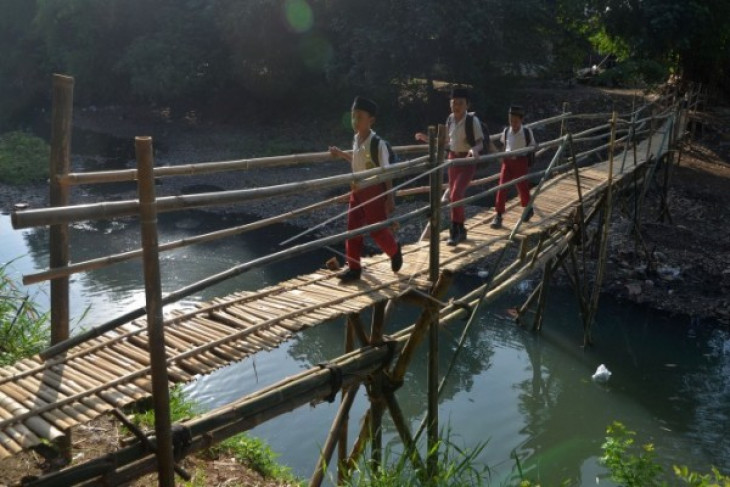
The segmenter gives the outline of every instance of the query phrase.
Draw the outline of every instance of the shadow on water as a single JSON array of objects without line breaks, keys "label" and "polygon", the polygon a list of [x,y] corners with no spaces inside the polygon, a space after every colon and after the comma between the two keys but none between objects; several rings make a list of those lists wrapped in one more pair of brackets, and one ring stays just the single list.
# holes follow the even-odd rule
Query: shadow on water
[{"label": "shadow on water", "polygon": [[[484,308],[469,334],[440,401],[441,426],[449,429],[457,444],[473,447],[486,441],[487,445],[479,460],[493,468],[493,485],[511,485],[516,481],[513,454],[517,454],[528,477],[548,485],[595,485],[598,478],[603,485],[613,485],[598,461],[607,426],[617,419],[638,433],[638,442],[656,444],[658,457],[669,473],[672,464],[686,464],[706,472],[712,464],[729,471],[730,440],[726,410],[730,400],[730,333],[688,320],[664,315],[602,297],[601,313],[594,334],[597,346],[586,351],[579,346],[582,336],[572,295],[568,290],[552,290],[542,335],[516,326],[506,310],[525,299],[526,294],[515,292]],[[301,475],[309,475],[335,410],[326,403],[313,410],[299,410],[257,428],[254,433],[265,437]],[[284,353],[258,359],[258,375],[247,378],[260,381],[251,391],[277,378],[335,357],[343,347],[343,321],[320,326],[297,337]],[[426,403],[426,358],[422,347],[397,396],[413,431],[420,423]],[[446,369],[464,324],[457,321],[441,334],[439,361],[442,372]],[[608,384],[595,384],[590,377],[601,362],[614,373]],[[391,450],[398,452],[400,447],[393,424],[386,420],[385,431]],[[417,315],[417,310],[399,308],[393,321],[411,323]],[[479,284],[476,278],[459,278],[455,291],[460,294]],[[360,396],[350,416],[355,425],[368,405]]]}]

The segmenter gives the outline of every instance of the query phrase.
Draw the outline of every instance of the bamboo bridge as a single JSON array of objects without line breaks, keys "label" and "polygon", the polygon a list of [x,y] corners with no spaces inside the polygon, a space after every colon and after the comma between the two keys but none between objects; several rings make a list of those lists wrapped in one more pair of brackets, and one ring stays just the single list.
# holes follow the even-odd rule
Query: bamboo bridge
[{"label": "bamboo bridge", "polygon": [[[528,125],[556,135],[538,146],[539,162],[528,177],[540,183],[532,189],[534,216],[528,223],[520,206],[509,205],[502,230],[490,228],[492,209],[482,210],[467,220],[468,241],[449,248],[438,231],[428,232],[419,240],[403,244],[404,267],[394,275],[386,255],[364,258],[362,281],[345,285],[338,282],[334,269],[326,268],[254,291],[239,292],[199,304],[195,310],[163,312],[163,307],[215,283],[266,264],[291,258],[395,222],[422,221],[439,230],[441,209],[449,206],[441,197],[443,168],[466,160],[444,161],[444,128],[430,127],[430,145],[395,147],[397,152],[412,158],[388,168],[306,182],[309,189],[344,187],[355,181],[393,181],[396,197],[429,194],[429,201],[414,211],[397,213],[388,221],[351,232],[318,238],[239,265],[162,297],[160,287],[159,251],[239,234],[344,200],[338,197],[272,218],[175,242],[157,243],[156,213],[243,202],[255,198],[275,197],[301,190],[301,183],[232,191],[156,198],[153,179],[225,171],[249,171],[277,165],[310,164],[330,159],[327,153],[310,154],[153,168],[151,138],[136,138],[138,169],[90,173],[70,173],[69,154],[73,79],[56,75],[54,86],[50,208],[16,210],[12,216],[14,228],[51,227],[51,262],[47,271],[23,277],[25,283],[51,280],[52,346],[41,354],[0,369],[0,460],[50,440],[67,449],[72,427],[109,413],[125,421],[121,408],[151,397],[156,412],[155,439],[133,428],[138,442],[113,454],[42,476],[27,485],[116,485],[157,469],[161,485],[172,485],[174,474],[188,476],[176,463],[187,454],[307,403],[333,399],[341,390],[343,399],[310,484],[318,486],[336,447],[341,480],[370,442],[373,461],[381,461],[380,421],[387,409],[414,462],[433,465],[433,458],[420,459],[416,437],[404,421],[394,393],[402,381],[415,349],[428,337],[429,357],[429,403],[425,422],[430,446],[438,434],[437,405],[440,373],[434,359],[439,327],[461,317],[472,321],[477,309],[532,274],[542,273],[542,279],[518,312],[522,322],[534,311],[533,329],[540,330],[549,280],[560,267],[568,272],[579,303],[585,343],[589,345],[605,263],[611,212],[622,204],[638,226],[638,215],[648,187],[658,185],[665,201],[668,176],[690,110],[699,102],[699,90],[692,92],[688,106],[679,107],[677,94],[644,105],[627,114],[574,114],[567,112]],[[344,355],[187,422],[171,426],[168,402],[170,384],[187,382],[263,350],[269,350],[313,326],[342,317],[346,318]],[[68,336],[68,277],[73,274],[142,257],[147,306],[73,337]],[[142,248],[70,265],[67,225],[75,221],[125,217],[140,217]],[[135,180],[139,183],[139,200],[68,205],[72,185]],[[453,275],[482,261],[492,269],[486,283],[464,296],[443,303]],[[352,449],[348,452],[347,414],[361,383],[367,387],[371,405]],[[383,334],[390,304],[399,301],[423,307],[418,321],[389,336]],[[461,204],[482,200],[496,191],[494,175],[474,182],[471,194]],[[597,248],[598,264],[593,283],[585,277],[585,250]],[[360,314],[371,309],[372,323],[368,331]],[[497,160],[501,154],[490,154],[481,160]],[[424,176],[429,184],[416,186]]]}]

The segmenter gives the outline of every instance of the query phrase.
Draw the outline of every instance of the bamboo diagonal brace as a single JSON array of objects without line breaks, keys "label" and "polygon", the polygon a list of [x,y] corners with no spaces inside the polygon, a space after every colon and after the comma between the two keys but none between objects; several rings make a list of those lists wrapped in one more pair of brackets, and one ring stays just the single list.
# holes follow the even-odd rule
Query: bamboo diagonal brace
[{"label": "bamboo diagonal brace", "polygon": [[[406,371],[418,346],[427,335],[432,318],[429,307],[426,307],[419,317],[415,325],[414,329],[390,374],[390,378],[393,384],[397,385],[402,384]],[[443,270],[440,275],[431,293],[432,297],[438,300],[442,300],[452,283],[454,275],[450,270]]]}]

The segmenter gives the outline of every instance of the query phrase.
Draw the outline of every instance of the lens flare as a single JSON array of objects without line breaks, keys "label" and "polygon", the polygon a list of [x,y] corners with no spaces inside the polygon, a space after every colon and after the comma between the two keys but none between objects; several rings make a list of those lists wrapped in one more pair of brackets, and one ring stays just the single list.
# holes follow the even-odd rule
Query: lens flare
[{"label": "lens flare", "polygon": [[286,0],[284,7],[286,19],[290,28],[298,33],[303,33],[308,31],[312,28],[314,19],[312,10],[306,0]]}]

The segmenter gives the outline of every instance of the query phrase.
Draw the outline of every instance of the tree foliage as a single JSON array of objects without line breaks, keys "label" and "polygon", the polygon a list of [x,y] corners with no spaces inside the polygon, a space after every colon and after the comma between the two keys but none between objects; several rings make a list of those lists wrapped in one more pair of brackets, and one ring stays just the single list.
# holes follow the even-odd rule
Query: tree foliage
[{"label": "tree foliage", "polygon": [[3,0],[0,21],[0,81],[5,89],[0,96],[0,113],[6,119],[48,96],[48,77],[51,72],[69,73],[77,79],[77,101],[88,104],[143,102],[170,103],[181,100],[239,106],[253,103],[275,104],[274,108],[305,104],[309,107],[348,99],[357,91],[398,101],[426,86],[425,96],[431,96],[436,81],[474,85],[476,93],[491,93],[500,81],[526,75],[564,75],[584,65],[593,48],[610,55],[642,74],[674,71],[694,80],[723,84],[730,62],[730,2],[723,0],[374,0]]}]

